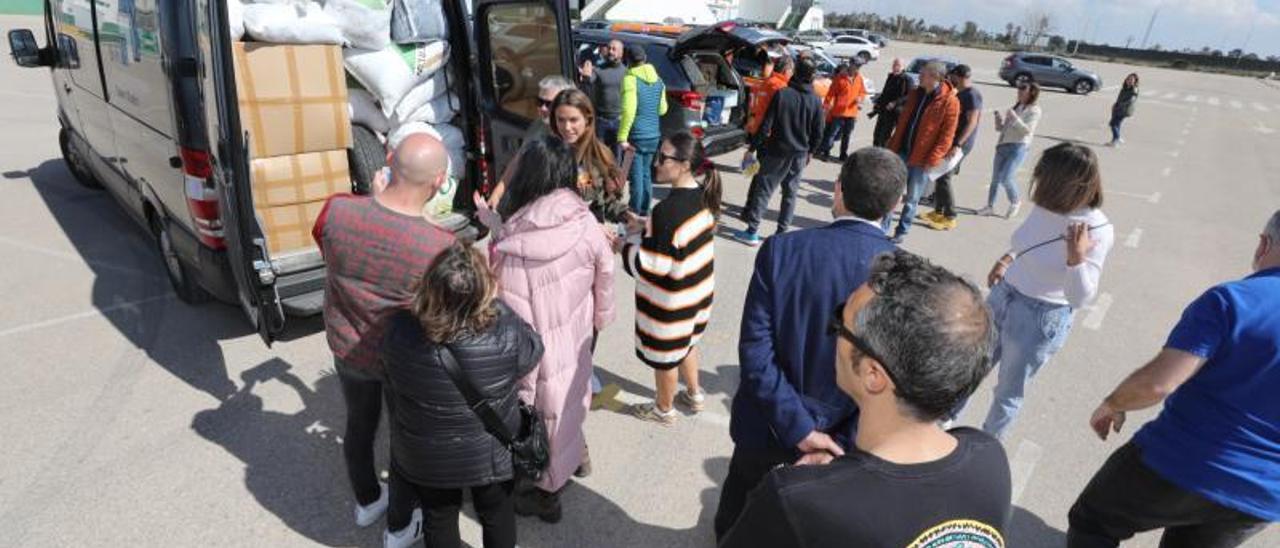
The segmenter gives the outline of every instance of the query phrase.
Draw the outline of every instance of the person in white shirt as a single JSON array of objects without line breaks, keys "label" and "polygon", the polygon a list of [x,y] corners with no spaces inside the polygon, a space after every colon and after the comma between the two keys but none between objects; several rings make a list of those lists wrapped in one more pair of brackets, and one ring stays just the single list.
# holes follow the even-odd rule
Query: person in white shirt
[{"label": "person in white shirt", "polygon": [[1018,86],[1017,102],[1002,115],[998,110],[994,112],[996,130],[1000,135],[995,154],[992,179],[989,189],[987,205],[976,213],[980,216],[992,216],[999,190],[1002,186],[1010,203],[1006,212],[1006,219],[1015,217],[1020,209],[1021,203],[1015,176],[1024,160],[1042,114],[1041,108],[1037,104],[1041,89],[1036,83],[1032,82]]},{"label": "person in white shirt", "polygon": [[1045,150],[1033,173],[1030,193],[1033,206],[1027,218],[1011,237],[1011,250],[996,262],[987,278],[991,291],[988,299],[999,335],[992,352],[992,362],[999,370],[993,403],[981,428],[988,433],[1002,439],[1022,405],[1025,390],[1031,379],[1063,346],[1072,326],[1074,312],[1095,298],[1106,257],[1114,242],[1114,228],[1100,209],[1103,201],[1102,181],[1096,156],[1088,147],[1071,143],[1062,143]]}]

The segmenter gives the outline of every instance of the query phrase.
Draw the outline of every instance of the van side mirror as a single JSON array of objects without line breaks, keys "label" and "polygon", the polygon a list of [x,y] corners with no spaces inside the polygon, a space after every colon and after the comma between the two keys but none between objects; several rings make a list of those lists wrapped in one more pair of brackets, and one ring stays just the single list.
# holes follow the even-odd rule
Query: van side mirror
[{"label": "van side mirror", "polygon": [[37,44],[33,32],[28,29],[15,29],[9,31],[8,36],[12,57],[18,66],[31,68],[48,65],[41,60],[41,51]]}]

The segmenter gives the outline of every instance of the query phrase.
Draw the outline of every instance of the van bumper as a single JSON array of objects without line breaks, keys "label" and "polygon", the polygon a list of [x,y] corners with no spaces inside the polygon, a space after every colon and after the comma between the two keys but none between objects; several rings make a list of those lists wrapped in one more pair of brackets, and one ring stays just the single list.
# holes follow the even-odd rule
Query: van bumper
[{"label": "van bumper", "polygon": [[716,131],[707,133],[702,140],[707,156],[714,156],[730,152],[739,148],[747,142],[747,133],[742,127],[733,127],[729,129],[720,129]]}]

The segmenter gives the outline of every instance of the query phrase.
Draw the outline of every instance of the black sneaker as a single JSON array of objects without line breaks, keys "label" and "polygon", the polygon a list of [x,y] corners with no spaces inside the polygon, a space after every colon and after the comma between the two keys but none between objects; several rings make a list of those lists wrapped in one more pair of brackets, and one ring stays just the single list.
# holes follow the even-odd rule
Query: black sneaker
[{"label": "black sneaker", "polygon": [[522,516],[535,516],[547,523],[558,523],[562,518],[562,511],[558,493],[550,493],[538,488],[517,495],[514,504],[515,513]]}]

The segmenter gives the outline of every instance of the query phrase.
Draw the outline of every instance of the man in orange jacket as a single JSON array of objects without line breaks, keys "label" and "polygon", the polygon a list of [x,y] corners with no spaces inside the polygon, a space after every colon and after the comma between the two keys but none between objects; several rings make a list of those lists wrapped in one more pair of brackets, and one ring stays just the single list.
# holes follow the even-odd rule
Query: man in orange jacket
[{"label": "man in orange jacket", "polygon": [[[953,86],[945,80],[945,68],[941,62],[929,62],[921,72],[919,86],[910,92],[888,148],[898,153],[906,163],[908,168],[907,194],[893,238],[894,243],[901,243],[911,226],[922,193],[928,181],[927,171],[947,161],[952,152],[954,139],[960,116],[960,104]],[[891,216],[886,216],[881,222],[887,234],[891,225]]]},{"label": "man in orange jacket", "polygon": [[821,147],[825,159],[831,159],[831,150],[838,134],[841,141],[839,160],[843,162],[847,157],[847,151],[851,133],[854,128],[861,103],[867,95],[866,86],[859,70],[860,64],[856,61],[851,64],[842,64],[838,67],[830,89],[824,100],[824,108],[827,112],[827,126]]},{"label": "man in orange jacket", "polygon": [[[775,60],[766,54],[764,78],[750,90],[750,101],[749,116],[746,130],[749,135],[754,136],[762,123],[769,105],[775,93],[788,85],[789,80],[794,72],[794,60],[788,55],[784,54]],[[769,75],[771,65],[774,67]]]}]

